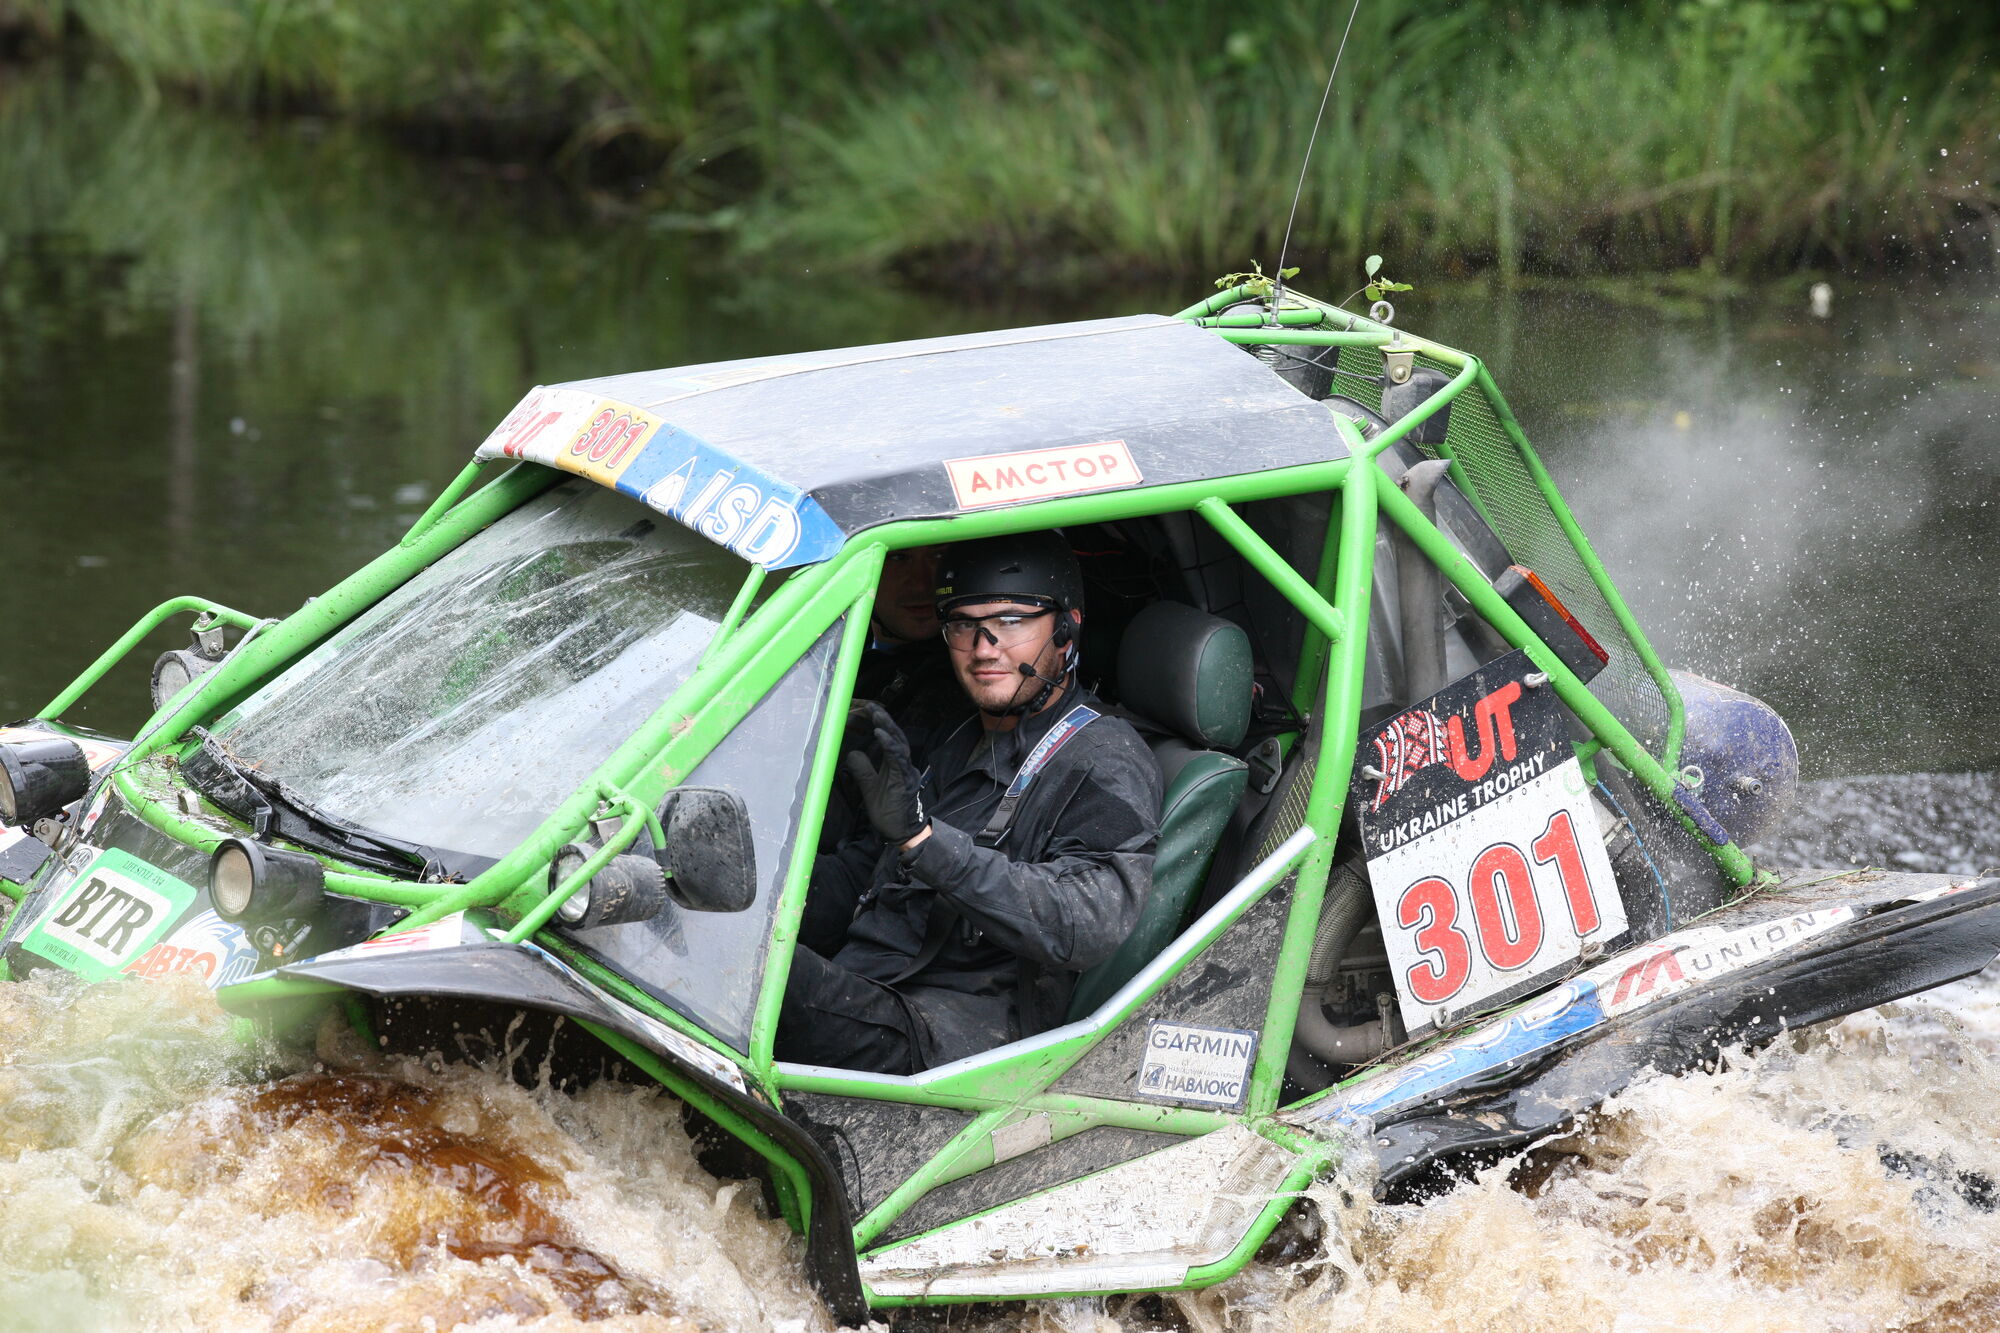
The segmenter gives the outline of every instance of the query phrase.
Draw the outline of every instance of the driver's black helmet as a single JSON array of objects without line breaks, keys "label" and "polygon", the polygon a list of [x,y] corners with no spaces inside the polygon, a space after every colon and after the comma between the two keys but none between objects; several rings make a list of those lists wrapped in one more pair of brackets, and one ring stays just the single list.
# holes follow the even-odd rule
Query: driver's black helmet
[{"label": "driver's black helmet", "polygon": [[1004,599],[1028,601],[1061,610],[1081,610],[1085,599],[1079,565],[1065,538],[1055,531],[1040,531],[969,541],[948,546],[943,553],[938,572],[937,607],[940,616],[956,605]]}]

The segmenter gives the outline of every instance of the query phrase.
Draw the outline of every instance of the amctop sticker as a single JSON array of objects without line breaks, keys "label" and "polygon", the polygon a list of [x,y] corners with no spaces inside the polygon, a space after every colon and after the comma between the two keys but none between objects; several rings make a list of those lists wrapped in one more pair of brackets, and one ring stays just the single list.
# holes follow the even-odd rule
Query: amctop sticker
[{"label": "amctop sticker", "polygon": [[945,464],[959,509],[969,509],[1132,486],[1143,480],[1123,439],[1088,444],[1039,449],[998,455],[947,460]]}]

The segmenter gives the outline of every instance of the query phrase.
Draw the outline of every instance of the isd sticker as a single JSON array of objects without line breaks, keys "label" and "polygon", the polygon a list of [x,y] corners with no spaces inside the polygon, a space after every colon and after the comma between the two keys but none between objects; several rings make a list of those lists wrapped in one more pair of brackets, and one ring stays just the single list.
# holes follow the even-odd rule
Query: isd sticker
[{"label": "isd sticker", "polygon": [[21,945],[28,951],[94,981],[110,978],[154,946],[196,897],[195,888],[120,850],[104,850],[41,915]]},{"label": "isd sticker", "polygon": [[1224,1109],[1238,1109],[1245,1103],[1258,1035],[1249,1031],[1201,1027],[1158,1021],[1150,1022],[1136,1095],[1149,1100]]}]

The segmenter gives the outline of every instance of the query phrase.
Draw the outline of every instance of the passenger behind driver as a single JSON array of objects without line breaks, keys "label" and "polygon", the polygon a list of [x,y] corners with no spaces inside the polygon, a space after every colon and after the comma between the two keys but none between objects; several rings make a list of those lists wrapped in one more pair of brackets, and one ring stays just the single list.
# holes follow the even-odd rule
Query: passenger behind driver
[{"label": "passenger behind driver", "polygon": [[[941,638],[935,603],[938,563],[943,546],[927,545],[887,553],[870,615],[870,641],[862,657],[853,694],[857,700],[875,700],[889,712],[910,742],[913,760],[921,769],[929,745],[959,720],[966,707]],[[834,849],[867,826],[851,779],[842,773],[837,779],[821,829],[819,851]]]},{"label": "passenger behind driver", "polygon": [[[1149,890],[1161,794],[1158,770],[1144,742],[1078,683],[1082,585],[1075,558],[1057,534],[1039,533],[960,544],[944,552],[936,603],[965,712],[933,748],[924,774],[913,764],[902,728],[876,703],[858,703],[848,729],[855,748],[843,757],[871,826],[818,861],[784,998],[776,1049],[780,1060],[906,1075],[1006,1043],[1059,1023],[1079,973],[1110,956],[1134,926]],[[1016,799],[1002,801],[1029,769]]]}]

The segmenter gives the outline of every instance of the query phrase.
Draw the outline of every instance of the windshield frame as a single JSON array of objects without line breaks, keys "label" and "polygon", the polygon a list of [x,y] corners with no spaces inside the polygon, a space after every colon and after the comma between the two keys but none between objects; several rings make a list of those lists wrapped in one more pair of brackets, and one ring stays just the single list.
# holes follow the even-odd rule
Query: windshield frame
[{"label": "windshield frame", "polygon": [[[304,803],[294,826],[324,816],[336,830],[421,850],[455,878],[467,880],[503,856],[695,671],[761,581],[743,559],[615,491],[559,474],[555,485],[527,498],[471,540],[419,569],[316,647],[269,676],[211,725],[207,745],[184,755],[190,781],[239,818],[250,819],[255,802],[242,799],[241,783],[204,762],[218,746],[283,804]],[[378,858],[349,856],[337,831],[298,840],[362,867],[398,873]]]}]

